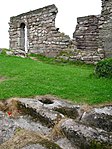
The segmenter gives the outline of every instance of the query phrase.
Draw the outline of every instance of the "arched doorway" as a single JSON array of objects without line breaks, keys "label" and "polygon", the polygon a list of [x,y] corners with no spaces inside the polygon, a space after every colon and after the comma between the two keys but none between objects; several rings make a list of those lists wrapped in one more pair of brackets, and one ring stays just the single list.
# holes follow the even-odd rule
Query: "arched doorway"
[{"label": "arched doorway", "polygon": [[25,51],[26,54],[28,52],[27,43],[28,42],[27,39],[27,28],[25,24],[26,23],[21,23],[20,28],[20,44],[21,50]]}]

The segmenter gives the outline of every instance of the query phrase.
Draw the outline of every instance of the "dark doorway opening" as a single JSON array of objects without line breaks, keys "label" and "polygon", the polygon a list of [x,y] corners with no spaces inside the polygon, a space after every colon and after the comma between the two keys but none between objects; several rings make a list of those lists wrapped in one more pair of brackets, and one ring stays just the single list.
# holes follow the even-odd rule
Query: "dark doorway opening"
[{"label": "dark doorway opening", "polygon": [[27,28],[25,24],[26,23],[21,23],[20,28],[20,44],[21,50],[25,51],[27,53],[28,52],[27,43],[28,42],[27,39]]}]

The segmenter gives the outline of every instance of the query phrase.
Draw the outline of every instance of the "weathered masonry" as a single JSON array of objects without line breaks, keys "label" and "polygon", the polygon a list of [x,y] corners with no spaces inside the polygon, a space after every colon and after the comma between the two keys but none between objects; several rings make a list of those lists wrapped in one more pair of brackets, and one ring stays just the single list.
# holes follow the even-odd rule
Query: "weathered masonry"
[{"label": "weathered masonry", "polygon": [[[74,33],[73,36],[76,41],[77,45],[77,50],[78,48],[80,52],[78,52],[82,54],[81,55],[80,59],[87,61],[97,61],[103,58],[108,57],[112,57],[112,0],[102,0],[102,8],[101,15],[96,15],[98,16],[93,15],[84,17],[77,18],[77,25]],[[77,54],[77,58],[79,55],[80,54]]]},{"label": "weathered masonry", "polygon": [[100,46],[103,50],[104,48],[105,53],[105,57],[112,57],[112,0],[102,0],[102,10],[100,19],[99,24],[99,48]]},{"label": "weathered masonry", "polygon": [[[48,56],[54,57],[58,55],[58,59],[59,58],[72,61],[80,60],[89,63],[94,63],[104,58],[108,57],[112,57],[112,0],[102,0],[102,10],[100,15],[93,15],[77,18],[77,25],[75,29],[75,31],[73,35],[73,40],[70,39],[69,36],[65,35],[64,33],[60,33],[58,28],[55,27],[55,21],[56,15],[58,11],[55,5],[50,5],[36,10],[21,14],[17,16],[13,17],[10,18],[10,22],[9,24],[10,26],[9,31],[10,45],[10,49],[14,49],[14,54],[29,53],[40,53],[45,55]],[[60,53],[65,53],[61,56]],[[63,50],[65,52],[59,52]]]},{"label": "weathered masonry", "polygon": [[76,56],[77,60],[79,57],[79,60],[88,61],[92,62],[97,61],[103,58],[104,58],[104,52],[103,50],[98,48],[99,46],[99,20],[100,16],[90,15],[92,16],[89,16],[77,18],[77,24],[76,29],[73,35],[73,37],[76,41],[77,46],[77,50],[79,50],[79,51]]},{"label": "weathered masonry", "polygon": [[10,24],[9,22],[10,27],[9,29],[10,47],[11,49],[15,50],[15,54],[22,53],[41,53],[47,56],[54,56],[58,54],[60,50],[64,49],[68,47],[70,43],[70,39],[69,36],[59,32],[59,28],[56,28],[55,25],[55,21],[56,15],[58,11],[55,5],[49,5],[49,6],[25,13],[10,18]]}]

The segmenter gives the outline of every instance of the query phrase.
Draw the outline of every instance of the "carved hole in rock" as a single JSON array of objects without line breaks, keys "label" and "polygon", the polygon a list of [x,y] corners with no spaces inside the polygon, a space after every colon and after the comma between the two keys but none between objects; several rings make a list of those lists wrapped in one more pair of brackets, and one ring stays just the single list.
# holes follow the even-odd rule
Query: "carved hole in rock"
[{"label": "carved hole in rock", "polygon": [[28,52],[27,45],[27,28],[25,24],[26,23],[21,23],[20,28],[20,44],[21,50],[25,51],[27,53]]},{"label": "carved hole in rock", "polygon": [[53,104],[54,103],[51,99],[45,98],[43,99],[39,99],[40,102],[44,104]]}]

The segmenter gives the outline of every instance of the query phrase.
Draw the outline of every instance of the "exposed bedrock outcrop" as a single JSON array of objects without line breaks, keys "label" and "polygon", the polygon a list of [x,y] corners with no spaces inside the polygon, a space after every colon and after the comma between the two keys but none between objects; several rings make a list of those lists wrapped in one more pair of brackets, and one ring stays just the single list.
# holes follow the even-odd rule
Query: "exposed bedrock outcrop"
[{"label": "exposed bedrock outcrop", "polygon": [[[0,145],[0,149],[5,149],[3,148],[11,149],[15,147],[14,144],[17,144],[18,148],[29,149],[27,148],[35,149],[41,147],[47,149],[62,149],[69,149],[67,148],[74,149],[112,149],[112,105],[97,107],[92,107],[88,106],[88,108],[82,105],[78,105],[50,96],[39,96],[33,99],[29,98],[25,98],[11,99],[1,103],[3,112],[0,113]],[[24,137],[24,141],[20,140]]]}]

